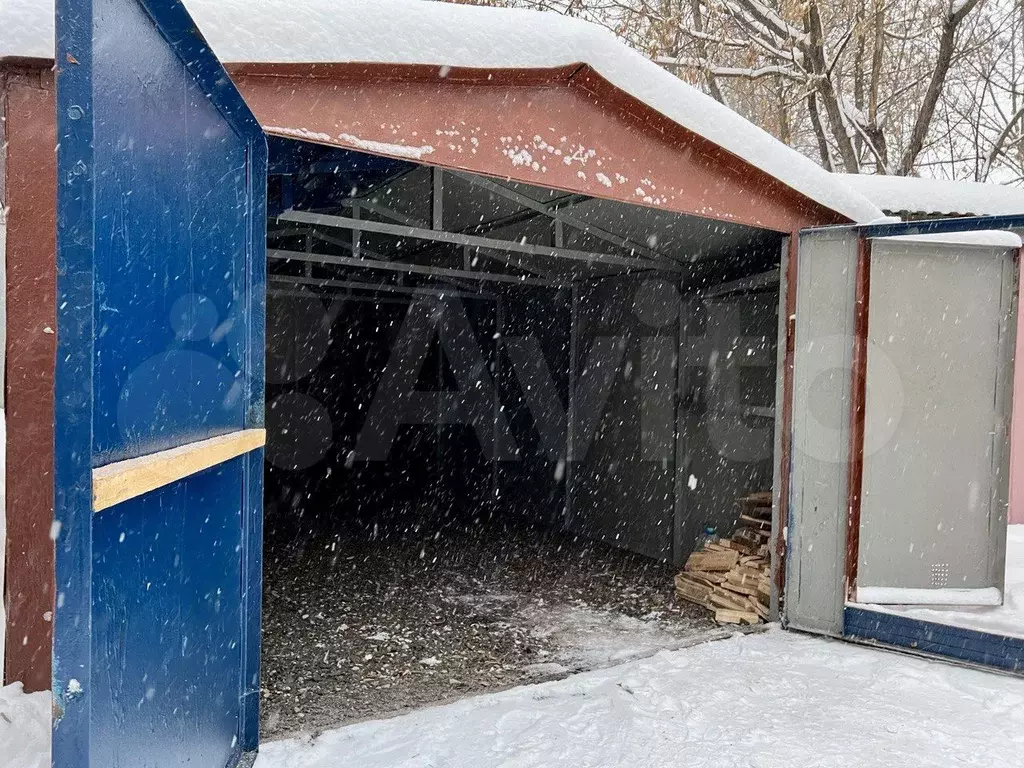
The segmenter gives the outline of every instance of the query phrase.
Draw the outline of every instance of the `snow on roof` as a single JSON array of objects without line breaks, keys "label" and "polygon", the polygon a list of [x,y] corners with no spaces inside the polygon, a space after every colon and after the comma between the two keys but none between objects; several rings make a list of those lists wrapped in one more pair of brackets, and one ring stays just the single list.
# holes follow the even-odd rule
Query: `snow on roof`
[{"label": "snow on roof", "polygon": [[1024,188],[974,182],[879,175],[840,174],[843,180],[850,186],[886,212],[903,212],[919,214],[958,215],[1007,215],[1024,214]]},{"label": "snow on roof", "polygon": [[1022,247],[1021,237],[1013,232],[1001,230],[975,230],[977,231],[890,236],[877,239],[887,241],[929,243],[935,243],[972,246],[986,246],[1002,248],[1018,249]]},{"label": "snow on roof", "polygon": [[[880,209],[833,175],[724,106],[690,86],[619,41],[611,32],[598,26],[554,13],[407,0],[204,0],[185,0],[186,6],[218,57],[227,62],[280,63],[360,62],[484,68],[551,68],[586,62],[611,83],[687,129],[702,136],[824,206],[860,223],[882,218]],[[53,57],[54,23],[53,0],[1,0],[0,5],[0,56]]]}]

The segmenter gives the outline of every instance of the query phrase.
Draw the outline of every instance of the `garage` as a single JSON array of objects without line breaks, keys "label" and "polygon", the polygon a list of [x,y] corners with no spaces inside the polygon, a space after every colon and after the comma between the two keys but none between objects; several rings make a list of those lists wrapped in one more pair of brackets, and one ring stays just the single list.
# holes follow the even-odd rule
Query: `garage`
[{"label": "garage", "polygon": [[[577,665],[560,656],[559,631],[575,630],[580,651],[615,624],[657,629],[645,652],[715,636],[707,617],[673,601],[671,578],[704,536],[729,532],[741,497],[766,497],[773,615],[794,628],[841,636],[857,551],[849,545],[864,488],[885,481],[882,507],[865,506],[869,523],[896,509],[914,534],[927,525],[900,478],[865,459],[865,411],[887,400],[886,380],[867,386],[868,313],[896,325],[901,306],[914,307],[901,342],[936,318],[910,300],[915,268],[935,275],[931,288],[945,297],[964,263],[957,244],[886,239],[985,227],[985,221],[879,224],[880,210],[811,162],[592,27],[572,20],[438,4],[362,3],[342,20],[326,5],[195,3],[189,7],[108,0],[90,25],[60,25],[56,58],[48,19],[36,19],[27,45],[4,50],[9,430],[7,624],[6,674],[54,695],[54,759],[69,765],[131,765],[157,734],[168,761],[230,765],[259,746],[262,709],[265,733],[279,735],[564,674],[622,659],[613,639]],[[981,421],[960,422],[951,403],[909,399],[918,408],[940,408],[959,429],[955,443],[915,444],[915,467],[1007,431],[1008,329],[1015,327],[1016,254],[1011,244],[972,243],[992,347],[975,382],[1001,382]],[[949,515],[1004,514],[1008,453],[1000,437],[975,489],[989,504],[958,508],[960,495],[934,490]],[[963,353],[964,338],[940,322],[934,349]],[[919,574],[901,570],[868,587],[909,588]],[[984,556],[998,563],[1006,542],[992,538]]]},{"label": "garage", "polygon": [[[784,238],[780,233],[290,139],[271,138],[268,188],[267,457],[265,479],[264,729],[330,724],[342,711],[357,717],[608,663],[621,649],[593,642],[562,647],[558,638],[578,633],[578,622],[623,624],[620,642],[638,642],[630,627],[657,649],[714,635],[711,622],[672,597],[671,578],[707,527],[732,530],[738,497],[772,488],[780,265]],[[336,682],[331,691],[311,685],[307,645],[322,648],[320,671]],[[309,573],[322,573],[331,586],[309,604]],[[440,621],[441,635],[421,629]]]}]

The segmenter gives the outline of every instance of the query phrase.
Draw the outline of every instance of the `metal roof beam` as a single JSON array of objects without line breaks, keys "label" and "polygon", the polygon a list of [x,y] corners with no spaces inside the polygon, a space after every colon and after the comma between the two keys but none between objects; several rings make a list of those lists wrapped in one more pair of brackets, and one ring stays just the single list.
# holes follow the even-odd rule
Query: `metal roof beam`
[{"label": "metal roof beam", "polygon": [[367,248],[360,244],[332,236],[317,230],[312,227],[304,227],[300,228],[293,228],[268,230],[268,238],[276,235],[285,236],[292,236],[297,235],[315,238],[323,242],[340,247],[351,252],[359,257],[365,256],[377,260],[388,261],[389,257]]},{"label": "metal roof beam", "polygon": [[780,284],[780,268],[774,268],[767,271],[747,277],[741,278],[714,286],[699,295],[705,297],[715,297],[770,289]]},{"label": "metal roof beam", "polygon": [[424,222],[412,216],[394,210],[388,207],[369,200],[357,199],[350,199],[340,202],[343,207],[351,209],[359,208],[376,214],[382,217],[407,226],[425,226]]},{"label": "metal roof beam", "polygon": [[268,249],[267,256],[269,260],[294,261],[317,264],[328,264],[363,269],[380,270],[437,277],[465,279],[476,281],[504,282],[525,285],[552,285],[551,281],[531,277],[482,272],[477,272],[395,262],[371,261],[352,257],[273,249]]},{"label": "metal roof beam", "polygon": [[315,288],[328,288],[349,291],[385,292],[411,296],[420,295],[428,295],[441,297],[490,298],[495,298],[495,294],[484,291],[473,290],[468,292],[423,286],[406,286],[389,283],[369,283],[358,281],[270,274],[268,278],[269,282],[290,285],[308,286]]},{"label": "metal roof beam", "polygon": [[[357,246],[352,242],[328,235],[311,226],[277,229],[268,231],[268,237],[276,235],[281,236],[303,236],[315,238],[324,242],[338,246],[352,253],[354,257],[359,258],[366,256],[376,260],[396,262],[394,258],[386,256],[367,248],[361,244]],[[476,248],[477,255],[482,258],[496,261],[541,277],[561,277],[560,273],[538,267],[523,257],[515,257],[499,253],[485,252],[485,249]],[[472,269],[468,266],[464,266],[467,271]],[[463,246],[468,251],[471,246]]]},{"label": "metal roof beam", "polygon": [[[490,238],[363,220],[331,215],[288,210],[278,216],[278,220],[346,229],[354,229],[399,237],[454,244],[531,255],[565,259],[592,265],[596,263],[633,268],[650,268],[653,264],[648,260],[606,254],[510,241],[497,240]],[[681,271],[681,267],[674,262],[660,265],[666,271]]]},{"label": "metal roof beam", "polygon": [[557,204],[541,203],[512,189],[485,177],[454,171],[452,173],[468,183],[491,192],[504,198],[549,217],[555,221],[585,232],[599,239],[650,259],[674,261],[671,257],[647,246],[639,244],[599,226],[584,221],[564,212]]}]

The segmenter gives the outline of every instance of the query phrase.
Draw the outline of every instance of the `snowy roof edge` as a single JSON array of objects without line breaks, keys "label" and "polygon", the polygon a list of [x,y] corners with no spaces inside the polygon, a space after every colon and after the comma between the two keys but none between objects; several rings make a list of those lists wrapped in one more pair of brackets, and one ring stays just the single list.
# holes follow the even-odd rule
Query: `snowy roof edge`
[{"label": "snowy roof edge", "polygon": [[992,247],[1017,250],[1022,247],[1022,238],[1013,232],[1001,230],[974,230],[976,231],[886,236],[876,239],[886,241],[945,244],[971,246]]},{"label": "snowy roof edge", "polygon": [[925,215],[965,215],[980,216],[1024,214],[1024,188],[1014,187],[997,184],[900,176],[878,175],[838,174],[848,186],[861,193],[877,206],[887,212],[903,212]]},{"label": "snowy roof edge", "polygon": [[[634,51],[602,27],[554,13],[409,0],[346,0],[344,15],[333,0],[186,0],[186,5],[216,54],[227,63],[377,63],[505,69],[547,69],[585,62],[614,86],[681,126],[701,136],[814,201],[860,224],[880,219],[883,212],[859,192],[747,120]],[[53,0],[6,0],[0,8],[0,57],[53,58],[54,22]]]}]

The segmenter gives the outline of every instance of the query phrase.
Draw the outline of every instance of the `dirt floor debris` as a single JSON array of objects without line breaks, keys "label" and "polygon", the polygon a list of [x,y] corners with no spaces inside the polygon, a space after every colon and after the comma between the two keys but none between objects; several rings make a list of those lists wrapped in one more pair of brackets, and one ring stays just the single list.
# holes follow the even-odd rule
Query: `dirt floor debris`
[{"label": "dirt floor debris", "polygon": [[710,539],[689,556],[683,571],[675,576],[676,594],[681,600],[701,606],[712,612],[717,623],[754,625],[768,621],[770,610],[770,560],[768,544],[771,528],[771,491],[753,493],[737,500],[741,510],[737,525],[729,538]]},{"label": "dirt floor debris", "polygon": [[467,696],[565,676],[720,637],[723,632],[702,609],[678,599],[671,588],[673,567],[575,535],[493,523],[439,531],[417,526],[386,537],[319,534],[298,544],[270,542],[265,560],[262,703],[265,739],[406,711]]}]

